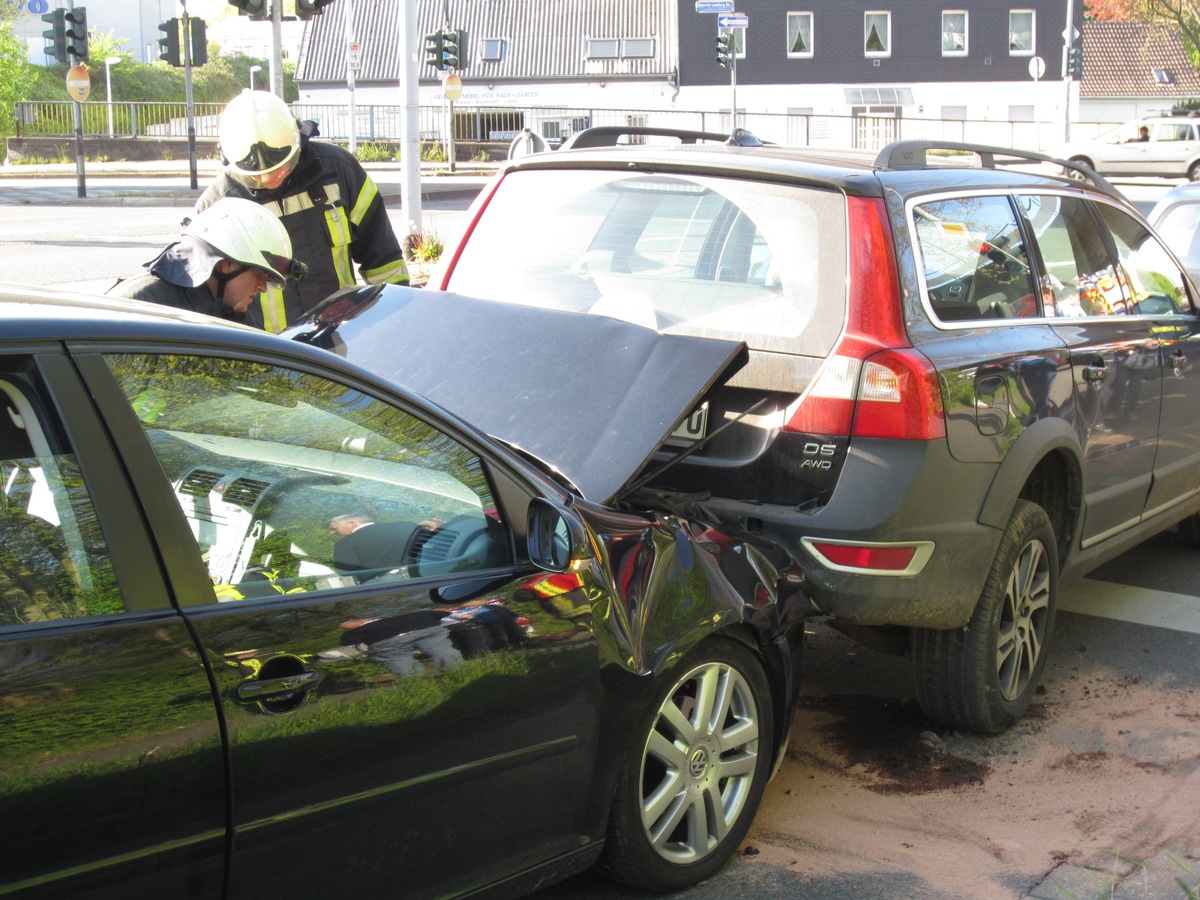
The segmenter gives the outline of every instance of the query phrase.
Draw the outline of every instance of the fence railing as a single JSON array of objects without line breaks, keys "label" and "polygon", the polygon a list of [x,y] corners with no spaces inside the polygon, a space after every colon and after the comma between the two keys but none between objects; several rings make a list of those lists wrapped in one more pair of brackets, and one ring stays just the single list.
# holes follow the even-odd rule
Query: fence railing
[{"label": "fence railing", "polygon": [[[1061,123],[1019,121],[953,120],[872,115],[841,116],[739,112],[736,124],[775,144],[876,150],[896,139],[922,139],[977,143],[1033,149],[1052,146],[1061,140]],[[646,110],[551,107],[496,107],[455,105],[453,113],[454,140],[484,143],[509,141],[527,128],[554,144],[585,128],[600,125],[645,125],[728,133],[733,124],[727,111]],[[184,103],[87,101],[80,103],[83,135],[88,137],[145,138],[186,138],[189,131]],[[357,141],[399,141],[402,135],[403,106],[358,105],[352,122],[348,105],[292,104],[296,117],[319,121],[321,137],[348,141],[352,128]],[[73,101],[20,101],[15,108],[18,136],[69,136],[75,134]],[[451,118],[444,107],[424,106],[418,108],[419,138],[424,142],[446,141]],[[196,138],[216,138],[221,104],[198,103],[193,105]],[[1116,123],[1072,123],[1072,139],[1089,139]]]}]

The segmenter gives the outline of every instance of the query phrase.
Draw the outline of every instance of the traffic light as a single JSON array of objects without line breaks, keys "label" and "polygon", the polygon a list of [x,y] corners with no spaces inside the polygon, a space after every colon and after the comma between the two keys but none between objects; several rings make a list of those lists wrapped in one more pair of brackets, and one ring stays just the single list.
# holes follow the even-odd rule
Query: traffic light
[{"label": "traffic light", "polygon": [[1079,78],[1082,76],[1082,52],[1081,48],[1075,47],[1069,47],[1067,53],[1067,73],[1070,77]]},{"label": "traffic light", "polygon": [[88,61],[88,44],[86,7],[76,7],[64,13],[65,27],[66,48],[67,52],[72,58],[71,62],[76,65]]},{"label": "traffic light", "polygon": [[158,30],[165,32],[165,36],[157,40],[161,51],[159,59],[177,67],[182,66],[180,32],[179,28],[180,22],[179,18],[172,18],[158,26]]},{"label": "traffic light", "polygon": [[65,22],[65,11],[59,8],[41,15],[41,19],[52,27],[43,31],[44,38],[51,42],[51,46],[46,49],[47,55],[51,55],[60,63],[66,63],[68,58]]},{"label": "traffic light", "polygon": [[308,19],[315,15],[323,14],[322,8],[334,0],[296,0],[296,14],[298,19]]},{"label": "traffic light", "polygon": [[235,6],[239,11],[239,15],[247,15],[254,20],[262,20],[270,17],[270,10],[267,4],[266,0],[228,0],[229,5]]},{"label": "traffic light", "polygon": [[727,32],[718,34],[716,38],[716,60],[720,66],[728,68],[732,65],[733,59],[733,35]]},{"label": "traffic light", "polygon": [[447,68],[461,71],[467,69],[467,62],[465,50],[466,40],[466,32],[461,30],[448,30],[442,32],[442,50],[443,68]]},{"label": "traffic light", "polygon": [[190,16],[189,20],[191,55],[191,66],[203,66],[207,61],[207,51],[206,24],[204,20]]},{"label": "traffic light", "polygon": [[425,63],[436,69],[441,70],[445,68],[443,56],[443,47],[444,35],[442,31],[439,31],[425,34]]}]

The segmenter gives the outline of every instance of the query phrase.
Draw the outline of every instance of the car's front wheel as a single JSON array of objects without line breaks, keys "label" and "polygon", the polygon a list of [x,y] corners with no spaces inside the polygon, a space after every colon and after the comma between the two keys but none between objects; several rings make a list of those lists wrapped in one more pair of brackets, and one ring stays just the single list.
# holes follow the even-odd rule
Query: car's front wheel
[{"label": "car's front wheel", "polygon": [[774,727],[769,688],[761,661],[750,650],[730,639],[712,638],[686,655],[663,684],[627,748],[612,807],[601,871],[642,890],[676,891],[710,876],[725,863],[748,831],[770,774]]},{"label": "car's front wheel", "polygon": [[955,630],[913,629],[911,647],[918,700],[925,715],[950,727],[984,733],[999,733],[1014,723],[1026,712],[1041,677],[1052,632],[1058,593],[1058,570],[1055,531],[1045,511],[1035,503],[1018,499],[1002,538],[978,604],[967,627]]},{"label": "car's front wheel", "polygon": [[1199,160],[1192,163],[1187,170],[1186,176],[1189,182],[1193,182],[1200,181],[1200,160]]}]

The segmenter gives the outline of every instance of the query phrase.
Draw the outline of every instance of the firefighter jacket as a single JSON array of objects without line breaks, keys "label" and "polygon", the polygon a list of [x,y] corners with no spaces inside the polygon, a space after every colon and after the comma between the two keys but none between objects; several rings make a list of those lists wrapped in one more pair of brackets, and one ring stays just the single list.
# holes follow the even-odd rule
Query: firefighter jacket
[{"label": "firefighter jacket", "polygon": [[177,285],[152,272],[148,272],[121,280],[106,291],[108,295],[146,301],[216,317],[247,325],[247,317],[233,311],[223,303],[212,296],[206,284],[190,287]]},{"label": "firefighter jacket", "polygon": [[352,264],[357,263],[363,281],[406,284],[409,278],[400,244],[395,235],[376,185],[354,157],[338,145],[303,138],[296,168],[280,188],[273,190],[250,190],[227,171],[221,173],[201,196],[196,206],[197,213],[223,196],[243,197],[256,201],[280,218],[291,239],[293,258],[308,265],[308,276],[300,281],[289,281],[285,288],[270,285],[251,306],[248,315],[251,322],[271,332],[278,332],[334,292],[357,282]]}]

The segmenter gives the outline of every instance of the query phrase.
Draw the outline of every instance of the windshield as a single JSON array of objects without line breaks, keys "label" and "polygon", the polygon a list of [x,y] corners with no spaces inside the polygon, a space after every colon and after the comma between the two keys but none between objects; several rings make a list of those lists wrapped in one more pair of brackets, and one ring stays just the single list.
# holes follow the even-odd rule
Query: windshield
[{"label": "windshield", "polygon": [[[446,288],[461,294],[527,305],[606,315],[670,333],[741,340],[758,349],[823,354],[840,333],[846,275],[844,198],[836,192],[742,180],[670,175],[628,175],[606,171],[539,170],[512,173],[500,184],[452,271]],[[820,297],[835,297],[838,302],[818,304]]]}]

